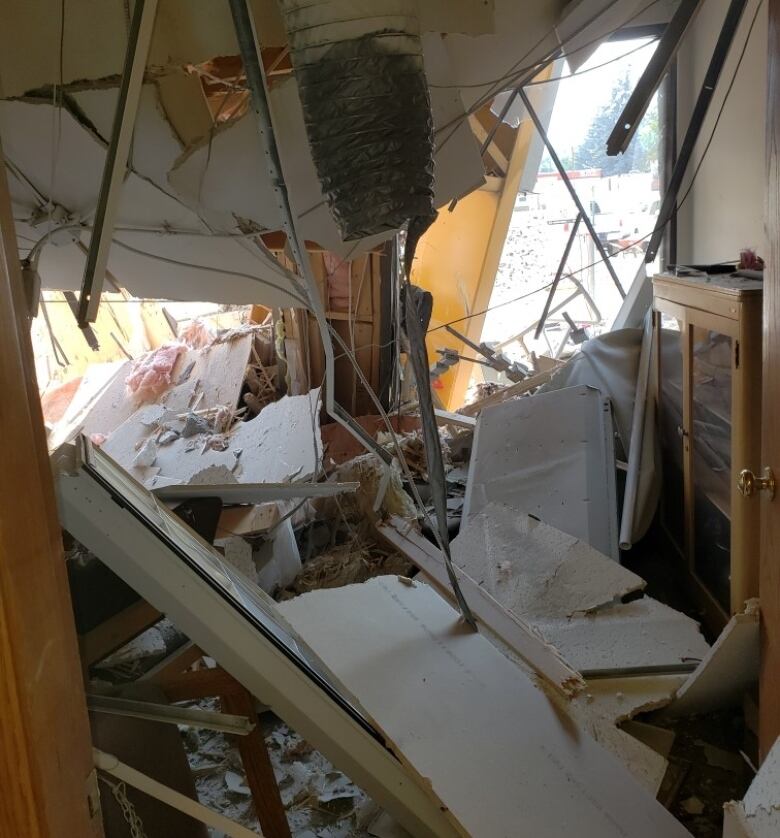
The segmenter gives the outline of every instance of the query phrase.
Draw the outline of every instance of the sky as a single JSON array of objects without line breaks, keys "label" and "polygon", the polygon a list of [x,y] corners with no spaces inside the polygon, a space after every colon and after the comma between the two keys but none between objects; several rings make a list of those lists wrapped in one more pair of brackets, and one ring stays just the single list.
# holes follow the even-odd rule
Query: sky
[{"label": "sky", "polygon": [[[572,148],[578,146],[587,131],[593,117],[607,100],[615,82],[627,71],[633,84],[637,81],[654,50],[654,41],[612,41],[601,45],[572,78],[564,79],[559,85],[555,106],[548,133],[555,148],[562,155],[568,154]],[[615,61],[644,43],[644,48]],[[583,72],[609,61],[614,61],[599,69]],[[562,71],[568,74],[568,65]]]}]

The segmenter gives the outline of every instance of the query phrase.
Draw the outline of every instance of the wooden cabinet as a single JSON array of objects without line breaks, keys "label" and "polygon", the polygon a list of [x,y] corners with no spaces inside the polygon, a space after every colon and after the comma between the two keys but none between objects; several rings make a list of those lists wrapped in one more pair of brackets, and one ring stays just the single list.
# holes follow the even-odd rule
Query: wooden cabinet
[{"label": "wooden cabinet", "polygon": [[759,544],[759,496],[745,497],[737,486],[741,469],[760,470],[761,406],[761,333],[762,283],[725,275],[686,277],[659,275],[653,279],[653,303],[657,353],[657,395],[659,430],[663,461],[662,523],[686,563],[691,590],[713,632],[721,629],[731,614],[741,610],[746,599],[758,595]]}]

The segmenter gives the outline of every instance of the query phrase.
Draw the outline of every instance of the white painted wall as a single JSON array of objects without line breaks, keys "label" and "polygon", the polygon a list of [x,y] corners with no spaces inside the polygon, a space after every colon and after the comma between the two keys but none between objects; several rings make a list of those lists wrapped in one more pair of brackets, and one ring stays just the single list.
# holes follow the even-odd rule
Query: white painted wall
[{"label": "white painted wall", "polygon": [[[744,247],[755,247],[760,254],[766,255],[763,221],[765,176],[764,171],[764,136],[767,40],[766,1],[757,18],[740,70],[710,147],[690,195],[678,214],[678,262],[716,262],[736,259]],[[730,0],[705,0],[681,50],[678,68],[678,120],[680,141],[686,128]],[[759,0],[749,0],[684,182],[681,198],[700,159],[734,70]]]}]

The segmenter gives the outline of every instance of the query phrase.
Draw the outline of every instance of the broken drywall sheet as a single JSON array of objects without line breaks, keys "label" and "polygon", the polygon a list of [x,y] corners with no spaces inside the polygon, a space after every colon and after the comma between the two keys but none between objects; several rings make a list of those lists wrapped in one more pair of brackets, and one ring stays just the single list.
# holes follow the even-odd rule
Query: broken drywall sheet
[{"label": "broken drywall sheet", "polygon": [[[528,621],[506,609],[487,591],[455,564],[454,569],[460,588],[480,628],[497,648],[520,666],[529,667],[557,691],[570,697],[585,687],[584,680],[540,634]],[[376,531],[394,549],[420,569],[422,578],[431,583],[447,600],[455,601],[451,583],[446,572],[444,556],[433,544],[422,537],[409,522],[393,516],[388,524],[379,526]]]},{"label": "broken drywall sheet", "polygon": [[685,829],[613,757],[576,726],[564,724],[558,710],[517,666],[502,655],[487,639],[465,626],[456,611],[426,584],[402,582],[397,577],[380,577],[359,585],[312,592],[278,605],[281,613],[368,712],[401,760],[443,801],[456,828],[464,835],[515,836],[521,823],[523,832],[536,838],[555,838],[567,834],[604,838],[629,835],[635,838],[688,835]]},{"label": "broken drywall sheet", "polygon": [[641,578],[600,553],[585,542],[503,504],[492,502],[468,518],[452,545],[453,560],[462,570],[514,614],[535,621],[539,617],[566,618],[597,609],[646,586]]},{"label": "broken drywall sheet", "polygon": [[186,204],[196,210],[207,207],[216,212],[226,214],[232,212],[269,230],[281,229],[282,223],[279,207],[274,196],[274,190],[262,151],[255,114],[251,111],[242,117],[219,127],[209,136],[204,137],[199,145],[190,149],[171,165],[168,175],[169,184]]},{"label": "broken drywall sheet", "polygon": [[542,634],[574,667],[583,672],[602,672],[617,671],[638,667],[674,667],[686,662],[702,660],[709,651],[709,646],[701,633],[698,622],[648,596],[625,603],[618,603],[606,606],[591,614],[562,619],[539,618],[532,621]]},{"label": "broken drywall sheet", "polygon": [[585,692],[573,700],[569,706],[569,711],[580,727],[621,760],[629,771],[655,796],[662,782],[667,766],[667,757],[619,726],[623,722],[630,720],[639,713],[661,708],[668,704],[686,676],[672,675],[590,680]]},{"label": "broken drywall sheet", "polygon": [[[519,3],[514,0],[495,0],[495,33],[476,38],[454,33],[447,36],[445,43],[455,74],[451,82],[459,87],[464,106],[469,108],[489,93],[494,93],[506,86],[511,86],[512,72],[531,66],[558,45],[553,31],[562,7],[560,0],[537,0],[533,3]],[[499,86],[495,81],[506,77],[509,72],[508,84]]]},{"label": "broken drywall sheet", "polygon": [[776,838],[780,833],[780,739],[778,739],[765,759],[742,801],[726,803],[724,807],[724,825],[723,838]]},{"label": "broken drywall sheet", "polygon": [[741,704],[744,693],[759,679],[760,642],[759,631],[760,617],[758,600],[747,601],[744,611],[732,617],[698,667],[681,687],[675,699],[666,712],[675,716],[708,713]]},{"label": "broken drywall sheet", "polygon": [[431,109],[434,128],[434,164],[435,168],[434,201],[436,207],[441,207],[483,185],[485,181],[484,170],[480,147],[470,127],[458,89],[453,84],[454,75],[443,37],[438,34],[429,34],[422,37],[424,67],[431,94]]},{"label": "broken drywall sheet", "polygon": [[[156,84],[148,83],[143,85],[133,130],[133,141],[129,162],[130,167],[142,177],[148,178],[162,189],[168,189],[167,173],[175,161],[182,153],[182,145],[162,109]],[[114,116],[119,94],[119,87],[104,87],[72,92],[70,95],[103,140],[108,143],[111,137]]]},{"label": "broken drywall sheet", "polygon": [[587,386],[578,386],[543,394],[523,397],[483,409],[480,413],[475,433],[463,514],[464,520],[479,512],[491,501],[500,502],[523,514],[532,514],[544,522],[584,541],[608,557],[619,560],[614,445],[611,407],[598,390]]},{"label": "broken drywall sheet", "polygon": [[52,452],[81,429],[86,418],[96,406],[102,398],[118,381],[123,383],[129,369],[129,362],[116,361],[106,363],[92,364],[88,366],[70,403],[60,419],[53,428],[47,439],[48,449]]},{"label": "broken drywall sheet", "polygon": [[[22,4],[10,4],[0,10],[0,75],[3,79],[3,96],[18,96],[28,91],[52,85],[117,77],[121,74],[127,41],[128,7],[118,2],[96,3],[92,0],[69,0],[62,21],[46,0],[28,0]],[[233,22],[227,4],[215,4],[210,0],[167,0],[158,7],[148,62],[149,70],[200,63],[217,56],[236,55],[238,50]],[[495,31],[493,0],[419,0],[421,31],[456,32],[476,36]],[[278,4],[272,0],[252,0],[250,5],[255,16],[263,47],[284,46],[288,41]],[[61,78],[54,57],[58,54],[62,43]]]},{"label": "broken drywall sheet", "polygon": [[[201,349],[191,349],[179,355],[171,372],[172,386],[154,402],[167,409],[170,414],[176,415],[188,412],[196,401],[199,410],[216,408],[222,406],[232,408],[238,405],[247,367],[249,363],[254,337],[252,331],[228,341],[219,342]],[[82,429],[85,434],[99,433],[108,436],[114,432],[148,401],[136,393],[129,393],[125,383],[136,362],[128,361],[97,400],[84,419]],[[126,429],[121,434],[131,436],[133,446],[143,437]],[[112,456],[116,459],[118,448]]]},{"label": "broken drywall sheet", "polygon": [[[222,217],[218,225],[207,231],[198,213],[151,180],[130,171],[123,184],[114,239],[107,266],[120,285],[139,297],[246,304],[260,301],[269,306],[306,306],[296,289],[294,277],[269,254],[238,233],[233,215]],[[37,263],[43,287],[65,290],[80,290],[86,256],[83,249],[90,244],[89,229],[79,229],[79,225],[89,225],[96,205],[106,152],[105,142],[81,123],[65,108],[55,112],[49,100],[0,101],[0,130],[9,167],[9,186],[20,233],[35,242],[47,235]],[[40,216],[40,206],[51,200],[65,211],[66,218],[56,218],[64,228],[48,236],[48,214]],[[152,124],[157,135],[163,127],[151,115],[146,122]],[[55,179],[51,175],[51,159],[57,160]],[[55,118],[60,127],[55,136],[51,130]],[[172,136],[166,141],[169,150]]]},{"label": "broken drywall sheet", "polygon": [[187,148],[208,135],[214,126],[213,120],[199,75],[182,67],[175,67],[156,79],[160,104],[167,120],[180,142],[182,148]]},{"label": "broken drywall sheet", "polygon": [[644,722],[629,720],[621,723],[621,728],[635,738],[644,743],[666,759],[669,757],[677,734],[672,730]]},{"label": "broken drywall sheet", "polygon": [[[225,439],[226,447],[220,451],[207,446],[212,434],[207,432],[179,437],[165,445],[154,443],[159,428],[149,426],[144,420],[147,416],[142,412],[133,415],[108,438],[102,447],[103,451],[148,488],[155,488],[160,478],[166,478],[166,485],[183,484],[196,480],[202,483],[212,480],[217,484],[225,483],[230,474],[237,482],[256,483],[285,483],[309,480],[318,473],[322,455],[322,445],[317,417],[319,388],[303,396],[285,397],[268,405],[252,420],[236,423]],[[137,462],[138,453],[147,441],[152,440],[155,457],[149,462]]]},{"label": "broken drywall sheet", "polygon": [[[169,183],[183,201],[194,210],[239,216],[269,229],[280,229],[282,224],[258,134],[256,117],[251,112],[220,129],[198,146],[188,150],[174,165],[169,174]],[[299,232],[307,240],[314,241],[334,253],[352,256],[369,249],[389,237],[390,233],[344,243],[325,200],[312,158],[295,80],[291,78],[275,86],[270,93],[270,103],[292,209],[299,219]],[[435,201],[438,207],[480,185],[484,180],[484,172],[478,145],[465,120],[461,103],[451,90],[436,87],[431,92],[433,118],[443,125],[455,121],[453,134],[434,157],[436,168]],[[430,60],[441,77],[446,79],[445,54],[433,53]],[[234,165],[240,158],[242,166]],[[458,119],[466,129],[459,127]]]}]

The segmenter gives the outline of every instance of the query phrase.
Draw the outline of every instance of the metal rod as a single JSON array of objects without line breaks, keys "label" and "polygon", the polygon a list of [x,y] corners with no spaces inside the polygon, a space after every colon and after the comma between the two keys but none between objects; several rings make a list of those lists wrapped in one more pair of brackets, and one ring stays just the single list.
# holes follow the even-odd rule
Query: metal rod
[{"label": "metal rod", "polygon": [[407,284],[404,302],[405,316],[405,328],[409,343],[409,357],[417,384],[419,407],[430,488],[436,520],[432,527],[443,555],[447,576],[463,618],[473,629],[477,629],[476,620],[463,594],[452,562],[447,521],[447,497],[442,450],[434,408],[429,375],[429,364],[422,325],[414,296]]},{"label": "metal rod", "polygon": [[255,723],[245,716],[208,711],[196,708],[188,708],[142,701],[132,700],[113,696],[87,695],[87,706],[90,711],[109,714],[217,731],[240,736],[248,735],[255,727]]},{"label": "metal rod", "polygon": [[579,212],[575,220],[570,234],[564,249],[555,277],[551,286],[540,318],[533,338],[538,340],[544,327],[546,321],[549,315],[551,305],[564,271],[583,215]]},{"label": "metal rod", "polygon": [[691,661],[674,664],[627,667],[623,667],[611,669],[602,669],[582,670],[580,674],[586,680],[633,677],[643,677],[655,675],[661,675],[688,674],[694,672],[698,667],[701,661]]},{"label": "metal rod", "polygon": [[553,62],[565,55],[565,43],[576,37],[584,31],[602,15],[615,5],[616,0],[612,0],[608,5],[600,8],[567,37],[565,42],[550,49],[534,66],[532,70],[522,77],[511,92],[501,110],[496,122],[487,134],[480,149],[480,154],[483,155],[492,142],[499,127],[503,121],[522,88]]},{"label": "metal rod", "polygon": [[472,341],[466,336],[461,333],[448,324],[446,324],[445,329],[455,337],[459,339],[474,351],[491,361],[495,359],[496,352],[491,351],[489,347],[484,347],[477,344]]},{"label": "metal rod", "polygon": [[265,158],[282,224],[302,283],[298,289],[306,296],[310,308],[314,314],[321,335],[325,360],[325,408],[327,413],[354,436],[365,447],[389,464],[392,458],[341,406],[335,403],[335,358],[326,315],[318,286],[313,276],[307,252],[297,232],[273,128],[267,94],[265,77],[260,56],[260,47],[252,12],[246,0],[229,0],[236,35],[260,135],[264,146]]},{"label": "metal rod", "polygon": [[654,231],[647,248],[644,262],[649,263],[654,261],[663,237],[665,226],[677,209],[677,198],[687,168],[699,136],[722,71],[748,0],[732,0],[728,9],[695,105],[666,190]]},{"label": "metal rod", "polygon": [[640,470],[642,458],[649,382],[653,349],[654,333],[652,311],[647,311],[640,353],[628,452],[628,463],[624,493],[619,538],[619,546],[622,551],[632,548],[635,512],[641,474]]},{"label": "metal rod", "polygon": [[585,224],[597,250],[622,298],[626,296],[610,258],[607,254],[578,195],[571,182],[562,163],[526,93],[522,89],[518,92],[536,128],[539,133],[548,152]]},{"label": "metal rod", "polygon": [[301,482],[299,483],[246,483],[199,485],[186,484],[160,487],[152,490],[156,497],[164,501],[181,501],[195,498],[218,497],[226,504],[253,504],[288,499],[332,497],[344,493],[354,493],[361,485],[357,482],[327,482],[315,483]]},{"label": "metal rod", "polygon": [[675,13],[665,30],[658,44],[621,113],[607,141],[607,156],[615,156],[626,151],[647,110],[654,95],[671,65],[680,47],[682,40],[703,0],[682,0]]},{"label": "metal rod", "polygon": [[130,150],[146,64],[153,32],[158,0],[136,0],[129,30],[123,71],[109,145],[106,156],[90,242],[82,283],[77,322],[82,328],[96,320],[120,198]]}]

